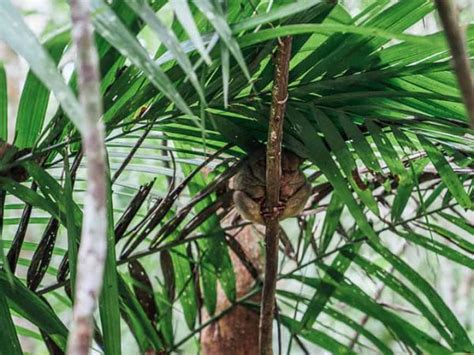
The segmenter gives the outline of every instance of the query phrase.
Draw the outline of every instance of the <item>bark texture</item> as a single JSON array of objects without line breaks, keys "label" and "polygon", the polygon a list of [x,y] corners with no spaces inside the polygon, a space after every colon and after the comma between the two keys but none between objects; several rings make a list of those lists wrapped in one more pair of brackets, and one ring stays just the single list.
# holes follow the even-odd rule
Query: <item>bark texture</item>
[{"label": "bark texture", "polygon": [[[236,305],[230,312],[204,329],[201,334],[201,352],[205,355],[211,355],[226,354],[239,355],[258,354],[259,328],[259,314],[257,309],[253,309],[245,305]],[[263,239],[262,230],[258,231],[255,226],[249,225],[238,232],[233,238],[239,243],[247,258],[261,275],[264,267],[264,261],[262,249],[262,245]],[[241,260],[234,252],[231,252],[231,257],[236,277],[237,299],[246,295],[255,283],[255,279]],[[218,294],[216,314],[218,314],[229,307],[230,303],[227,299],[222,289],[219,287]],[[251,302],[258,304],[262,296],[258,294],[251,299]],[[203,307],[203,323],[209,320],[209,316]]]},{"label": "bark texture", "polygon": [[270,114],[267,143],[266,176],[266,187],[265,206],[270,212],[269,216],[265,218],[266,229],[265,236],[265,253],[266,257],[265,268],[265,276],[260,313],[259,338],[259,353],[263,355],[271,355],[273,341],[272,337],[276,286],[278,267],[279,217],[278,207],[280,202],[281,156],[283,136],[283,124],[288,96],[288,90],[289,70],[291,55],[292,37],[286,37],[279,40],[278,50],[276,56],[274,79],[272,93],[272,102]]},{"label": "bark texture", "polygon": [[458,10],[455,3],[451,0],[435,0],[439,15],[444,28],[448,44],[452,55],[453,63],[453,68],[457,78],[459,86],[466,108],[470,122],[471,127],[474,128],[474,82],[470,60],[466,44],[466,37],[465,30],[460,26]]},{"label": "bark texture", "polygon": [[70,0],[72,24],[72,36],[77,55],[76,66],[78,77],[80,102],[84,112],[81,132],[83,149],[87,160],[87,193],[85,198],[81,240],[77,258],[80,260],[75,271],[75,265],[71,265],[72,280],[77,273],[76,280],[73,313],[73,320],[67,346],[67,354],[72,355],[89,355],[94,330],[93,321],[93,314],[97,306],[99,295],[102,288],[107,246],[106,233],[107,229],[106,188],[106,173],[104,138],[104,129],[100,118],[102,114],[102,104],[100,92],[99,60],[94,40],[88,0]]}]

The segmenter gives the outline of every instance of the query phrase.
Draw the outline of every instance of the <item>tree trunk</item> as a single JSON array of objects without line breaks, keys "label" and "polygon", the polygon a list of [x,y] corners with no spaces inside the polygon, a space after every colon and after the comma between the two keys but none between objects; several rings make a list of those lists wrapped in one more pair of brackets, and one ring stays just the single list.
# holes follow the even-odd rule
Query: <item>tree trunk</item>
[{"label": "tree trunk", "polygon": [[[236,305],[231,311],[204,329],[201,334],[201,353],[205,355],[211,355],[226,354],[239,355],[258,354],[259,340],[259,314],[258,309],[253,309],[245,305]],[[264,267],[264,259],[262,247],[263,237],[260,227],[249,225],[240,230],[233,238],[239,243],[248,260],[252,262],[253,265],[257,270],[261,275]],[[251,289],[255,282],[254,278],[240,259],[235,253],[231,251],[231,257],[236,277],[237,298],[245,296]],[[218,290],[217,300],[216,315],[229,307],[230,304],[220,286]],[[261,299],[260,292],[248,301],[259,304]],[[203,322],[208,321],[209,317],[203,306]]]}]

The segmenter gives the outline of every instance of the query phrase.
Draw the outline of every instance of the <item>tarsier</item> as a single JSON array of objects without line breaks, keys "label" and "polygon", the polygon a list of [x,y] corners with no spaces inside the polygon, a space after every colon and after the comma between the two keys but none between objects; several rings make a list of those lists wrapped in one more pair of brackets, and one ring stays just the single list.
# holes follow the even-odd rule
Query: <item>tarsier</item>
[{"label": "tarsier", "polygon": [[[265,209],[266,181],[266,157],[264,149],[260,149],[251,155],[234,178],[233,185],[234,190],[233,199],[237,210],[244,219],[260,224],[265,224],[265,214],[268,213]],[[302,171],[300,169],[302,159],[296,155],[286,150],[282,150],[281,165],[282,171],[280,183],[280,202],[278,208],[278,218],[281,220],[298,215],[303,209],[311,193],[311,187]]]},{"label": "tarsier", "polygon": [[[229,231],[233,238],[240,246],[241,250],[254,267],[259,275],[263,275],[265,258],[262,252],[263,233],[263,227],[256,224],[264,224],[265,217],[266,175],[266,156],[264,148],[252,152],[232,180],[231,185],[235,207],[242,217],[254,223],[234,231]],[[258,349],[259,319],[259,313],[241,304],[235,306],[224,316],[203,329],[201,336],[201,350],[203,355],[226,354],[246,354],[253,353]],[[294,154],[284,150],[281,157],[280,203],[278,207],[278,216],[280,220],[297,215],[302,211],[311,192],[311,188],[300,168],[302,159]],[[243,297],[252,289],[255,283],[255,276],[251,274],[240,258],[233,250],[230,254],[236,278],[236,292],[238,298]],[[224,294],[223,290],[219,287],[216,309],[216,314],[228,309],[233,305]],[[261,300],[261,293],[257,293],[249,300],[258,304]],[[212,319],[203,307],[203,323]],[[225,226],[233,221],[231,217],[223,221]]]}]

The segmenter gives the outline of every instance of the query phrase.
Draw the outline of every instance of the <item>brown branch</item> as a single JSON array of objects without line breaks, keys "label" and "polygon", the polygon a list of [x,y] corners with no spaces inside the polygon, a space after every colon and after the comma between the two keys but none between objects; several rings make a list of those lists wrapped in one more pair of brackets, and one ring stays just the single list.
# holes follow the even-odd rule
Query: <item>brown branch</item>
[{"label": "brown branch", "polygon": [[435,0],[439,15],[445,31],[446,38],[452,54],[454,69],[463,98],[469,118],[471,127],[474,127],[474,80],[473,80],[469,57],[466,48],[466,44],[465,35],[459,25],[459,20],[458,11],[455,4],[452,0]]},{"label": "brown branch", "polygon": [[265,209],[270,212],[265,218],[266,225],[265,244],[266,254],[264,287],[261,305],[259,337],[259,348],[260,354],[272,354],[272,330],[274,311],[276,285],[278,266],[279,225],[278,218],[278,210],[280,195],[281,163],[281,149],[283,134],[283,123],[288,95],[288,79],[292,40],[291,36],[279,39],[278,52],[276,57],[274,81],[267,142],[266,177],[266,194]]},{"label": "brown branch", "polygon": [[100,93],[99,62],[97,51],[95,47],[88,0],[71,0],[72,34],[73,40],[76,50],[80,99],[83,111],[81,117],[69,117],[81,120],[81,133],[83,150],[87,159],[87,192],[84,205],[84,214],[80,247],[78,253],[77,278],[76,282],[72,324],[67,346],[67,353],[71,355],[82,355],[89,354],[94,330],[93,314],[97,306],[99,295],[102,287],[107,247],[106,233],[107,229],[106,189],[104,129],[100,118],[102,114],[102,102]]},{"label": "brown branch", "polygon": [[144,131],[124,160],[117,171],[114,174],[111,180],[112,185],[118,178],[133,158],[136,153],[144,141],[147,137],[153,126],[151,122],[145,129]]}]

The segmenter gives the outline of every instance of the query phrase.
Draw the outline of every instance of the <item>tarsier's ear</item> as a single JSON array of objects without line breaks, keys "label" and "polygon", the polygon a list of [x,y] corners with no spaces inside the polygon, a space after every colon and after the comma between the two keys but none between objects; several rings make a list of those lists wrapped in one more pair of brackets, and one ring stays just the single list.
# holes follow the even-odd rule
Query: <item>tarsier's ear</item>
[{"label": "tarsier's ear", "polygon": [[253,154],[254,154],[259,157],[266,157],[266,146],[260,145],[262,146],[260,146],[255,150]]},{"label": "tarsier's ear", "polygon": [[293,153],[298,161],[298,165],[301,165],[304,161],[305,159],[296,154]]},{"label": "tarsier's ear", "polygon": [[260,145],[253,151],[249,152],[248,157],[249,162],[253,165],[260,166],[265,166],[266,160],[266,148],[264,145]]},{"label": "tarsier's ear", "polygon": [[286,154],[291,160],[293,162],[297,165],[299,166],[300,165],[304,162],[305,159],[300,156],[292,151],[288,150],[289,149],[284,148],[282,152],[282,154]]}]

